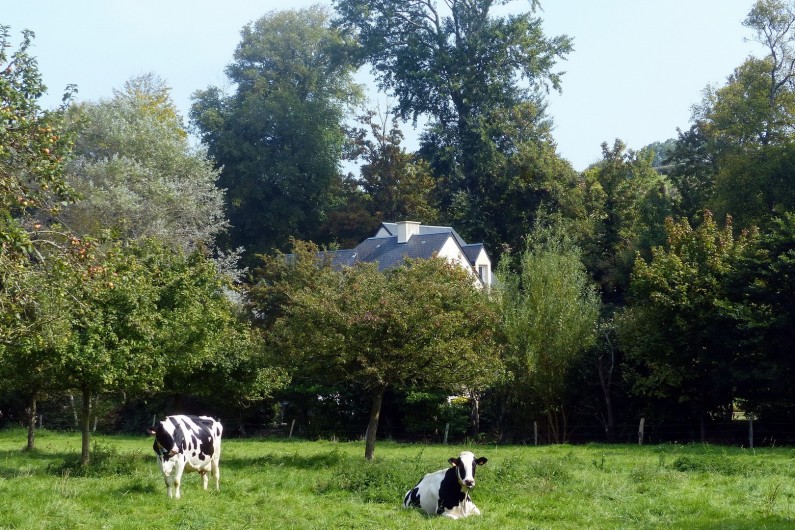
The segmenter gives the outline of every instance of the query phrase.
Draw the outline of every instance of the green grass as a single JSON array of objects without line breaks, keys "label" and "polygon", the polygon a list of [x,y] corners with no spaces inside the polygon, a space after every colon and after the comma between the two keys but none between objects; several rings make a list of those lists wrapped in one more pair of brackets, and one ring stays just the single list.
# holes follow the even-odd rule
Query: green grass
[{"label": "green grass", "polygon": [[626,446],[476,446],[473,451],[490,459],[479,471],[473,498],[484,515],[458,521],[426,516],[417,510],[402,510],[402,496],[423,474],[440,468],[463,447],[411,445],[379,442],[373,463],[363,460],[363,443],[351,443],[225,439],[221,464],[221,492],[202,491],[198,474],[185,474],[181,500],[168,500],[149,437],[95,436],[92,467],[83,470],[78,463],[79,435],[40,431],[36,451],[30,455],[21,451],[26,436],[22,430],[0,431],[0,529],[385,529],[574,529],[578,530],[621,529],[754,530],[795,528],[795,450],[783,448],[749,450],[702,445]]}]

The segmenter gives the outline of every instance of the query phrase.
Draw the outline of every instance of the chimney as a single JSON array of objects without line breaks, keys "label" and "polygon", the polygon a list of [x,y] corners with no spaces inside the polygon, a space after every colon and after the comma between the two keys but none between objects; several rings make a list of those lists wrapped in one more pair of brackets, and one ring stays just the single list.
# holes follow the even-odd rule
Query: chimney
[{"label": "chimney", "polygon": [[400,221],[396,223],[397,227],[397,243],[406,243],[410,238],[412,236],[419,233],[420,223],[412,221]]}]

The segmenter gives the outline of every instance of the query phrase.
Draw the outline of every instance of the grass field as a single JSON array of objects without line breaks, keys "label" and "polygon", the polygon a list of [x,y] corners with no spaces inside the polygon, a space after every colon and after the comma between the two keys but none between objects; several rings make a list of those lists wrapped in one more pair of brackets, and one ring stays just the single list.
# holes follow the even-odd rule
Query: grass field
[{"label": "grass field", "polygon": [[363,460],[363,443],[352,443],[225,439],[221,464],[221,492],[202,491],[197,473],[185,474],[181,501],[168,499],[149,437],[96,436],[91,467],[83,470],[77,463],[80,435],[39,432],[36,453],[21,453],[25,438],[23,430],[0,430],[0,529],[448,529],[704,529],[795,529],[795,450],[786,448],[748,450],[702,445],[626,446],[478,446],[470,449],[490,462],[479,469],[473,499],[484,515],[455,521],[401,508],[402,496],[424,473],[440,469],[464,447],[411,445],[379,442],[373,463]]}]

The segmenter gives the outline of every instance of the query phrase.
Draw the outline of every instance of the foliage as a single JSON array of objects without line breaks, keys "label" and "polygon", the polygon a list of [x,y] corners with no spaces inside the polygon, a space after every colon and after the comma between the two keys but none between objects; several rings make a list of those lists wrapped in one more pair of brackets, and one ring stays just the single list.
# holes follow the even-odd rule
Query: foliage
[{"label": "foliage", "polygon": [[[5,261],[14,255],[32,251],[29,229],[19,225],[20,218],[33,209],[56,209],[59,201],[68,199],[70,191],[63,178],[62,172],[70,147],[69,137],[61,132],[60,112],[46,112],[41,109],[38,101],[45,91],[35,58],[28,51],[35,33],[27,30],[22,32],[23,40],[17,49],[10,54],[8,50],[11,46],[9,26],[0,25],[0,221],[0,259]],[[71,87],[64,95],[64,102],[68,101],[72,93]]]},{"label": "foliage", "polygon": [[353,156],[362,161],[360,185],[369,200],[369,213],[376,221],[412,219],[431,225],[438,217],[438,213],[433,205],[434,184],[428,164],[409,153],[400,145],[404,137],[398,126],[397,116],[392,115],[390,123],[389,114],[381,116],[372,111],[359,118],[359,123],[366,127],[357,130],[353,140]]},{"label": "foliage", "polygon": [[[315,381],[342,382],[359,386],[371,395],[373,400],[366,457],[372,459],[381,403],[386,388],[401,390],[431,388],[455,392],[481,388],[498,374],[499,366],[494,339],[495,317],[483,294],[473,286],[473,279],[468,272],[441,259],[411,260],[396,268],[381,272],[375,264],[360,264],[337,272],[329,267],[317,268],[317,256],[303,252],[293,255],[293,265],[298,271],[315,270],[311,283],[299,281],[286,293],[290,301],[280,307],[284,315],[276,320],[273,333],[278,339],[278,346],[294,370],[311,374]],[[490,366],[488,370],[471,371],[473,365]]]},{"label": "foliage", "polygon": [[635,393],[651,399],[665,399],[672,405],[678,402],[687,404],[693,417],[702,421],[707,413],[723,416],[731,413],[735,392],[732,376],[737,358],[736,322],[731,311],[727,311],[726,280],[736,266],[738,257],[749,242],[747,234],[735,239],[730,218],[721,229],[707,210],[701,225],[693,230],[687,220],[665,222],[669,240],[665,247],[654,247],[651,260],[638,259],[632,275],[630,304],[619,323],[619,337],[628,361],[627,376]]},{"label": "foliage", "polygon": [[650,247],[664,243],[665,235],[661,229],[664,220],[671,212],[674,202],[668,182],[652,167],[653,153],[649,151],[635,152],[627,150],[623,142],[616,140],[612,148],[602,143],[603,160],[584,172],[589,217],[592,221],[593,236],[584,242],[589,269],[599,283],[606,301],[613,303],[621,303],[628,284],[636,252],[640,251],[647,257]]},{"label": "foliage", "polygon": [[792,325],[795,318],[795,213],[784,213],[771,221],[740,257],[728,284],[731,308],[738,317],[741,340],[739,365],[735,376],[739,395],[744,399],[744,407],[759,415],[771,414],[777,418],[788,417],[795,398],[795,394],[790,383],[795,367],[791,353],[795,330]]},{"label": "foliage", "polygon": [[[34,221],[33,214],[38,211],[53,213],[70,197],[70,190],[63,177],[63,168],[70,151],[70,137],[62,130],[61,109],[47,113],[39,107],[39,100],[46,90],[35,59],[28,52],[35,34],[30,31],[22,31],[23,40],[16,50],[9,50],[12,46],[9,27],[0,25],[0,348],[19,339],[25,341],[37,332],[31,319],[36,320],[46,311],[33,308],[39,302],[46,303],[40,296],[47,287],[42,286],[35,294],[25,289],[36,285],[34,277],[43,274],[40,270],[27,269],[32,257],[39,260],[44,259],[39,250],[46,246],[46,252],[59,247],[51,239],[47,227]],[[64,94],[64,103],[68,102],[72,92],[71,88]],[[38,316],[31,316],[31,311],[38,312]]]},{"label": "foliage", "polygon": [[68,180],[82,198],[63,210],[60,220],[78,235],[98,237],[108,230],[120,239],[157,238],[173,247],[187,252],[200,246],[212,246],[217,235],[226,228],[223,207],[223,192],[215,186],[218,175],[205,151],[191,146],[164,81],[150,74],[128,80],[123,91],[116,91],[112,99],[74,105],[69,112],[71,126],[76,132],[74,159],[67,167]]},{"label": "foliage", "polygon": [[795,125],[795,95],[792,83],[795,70],[794,34],[795,4],[788,0],[757,0],[743,23],[768,53],[762,58],[750,57],[738,66],[722,87],[706,87],[701,104],[695,106],[690,131],[681,133],[671,160],[671,176],[683,197],[683,213],[694,222],[699,208],[708,207],[720,215],[732,215],[737,226],[746,228],[763,223],[774,208],[790,209],[794,207],[789,174],[791,138]]},{"label": "foliage", "polygon": [[312,240],[335,199],[332,193],[338,190],[339,166],[345,140],[342,125],[348,106],[358,100],[359,89],[352,79],[353,67],[346,52],[352,42],[338,31],[329,27],[329,16],[320,6],[302,10],[273,12],[244,27],[241,41],[226,72],[236,91],[228,96],[214,86],[196,93],[190,116],[210,154],[222,170],[218,185],[227,191],[226,208],[231,224],[229,248],[245,247],[252,261],[255,253],[288,248],[290,237]]},{"label": "foliage", "polygon": [[[565,401],[567,376],[574,363],[594,341],[600,303],[582,264],[580,250],[564,235],[552,228],[540,226],[529,236],[527,248],[514,260],[504,257],[498,271],[498,302],[506,344],[506,354],[509,379],[505,384],[508,388],[527,388],[533,399],[540,403],[557,443],[566,439],[566,416]],[[518,398],[509,394],[509,400]],[[528,397],[519,397],[525,402]]]},{"label": "foliage", "polygon": [[[443,217],[451,219],[465,237],[482,241],[496,251],[504,242],[518,247],[517,235],[507,228],[518,223],[520,231],[534,211],[532,202],[535,198],[528,188],[543,189],[558,178],[565,181],[571,172],[554,154],[554,144],[548,139],[549,123],[544,114],[543,92],[550,88],[559,89],[561,74],[555,70],[555,64],[571,50],[571,40],[564,36],[548,38],[543,33],[541,19],[535,16],[536,1],[529,12],[507,17],[495,16],[492,9],[509,2],[451,0],[443,3],[427,2],[335,0],[340,26],[355,32],[361,44],[362,59],[370,63],[381,88],[397,98],[397,114],[403,119],[425,117],[431,119],[422,139],[422,156],[430,162],[437,184],[439,207]],[[529,159],[521,155],[522,144],[533,150]],[[513,169],[507,159],[518,157]],[[521,203],[503,210],[503,205]]]}]

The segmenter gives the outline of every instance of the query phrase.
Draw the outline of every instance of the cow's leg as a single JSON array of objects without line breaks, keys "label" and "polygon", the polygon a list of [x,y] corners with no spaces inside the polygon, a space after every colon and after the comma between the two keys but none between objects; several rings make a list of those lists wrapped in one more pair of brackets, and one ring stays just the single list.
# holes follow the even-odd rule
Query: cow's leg
[{"label": "cow's leg", "polygon": [[203,490],[207,491],[208,485],[208,474],[207,470],[201,470],[199,472],[202,478],[202,484]]},{"label": "cow's leg", "polygon": [[456,511],[446,510],[445,510],[442,515],[445,517],[447,517],[453,519],[457,519],[460,517],[454,512]]},{"label": "cow's leg", "polygon": [[173,483],[173,479],[172,477],[168,475],[164,475],[164,478],[165,484],[167,488],[167,493],[169,498],[173,498],[173,492],[172,487]]},{"label": "cow's leg", "polygon": [[181,479],[184,471],[185,463],[181,454],[175,467],[174,476],[175,496],[176,500],[181,498]]},{"label": "cow's leg", "polygon": [[216,491],[220,491],[220,472],[219,459],[213,457],[212,462],[212,473],[215,479]]}]

